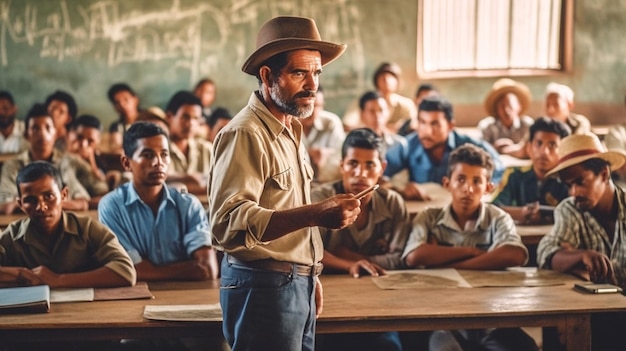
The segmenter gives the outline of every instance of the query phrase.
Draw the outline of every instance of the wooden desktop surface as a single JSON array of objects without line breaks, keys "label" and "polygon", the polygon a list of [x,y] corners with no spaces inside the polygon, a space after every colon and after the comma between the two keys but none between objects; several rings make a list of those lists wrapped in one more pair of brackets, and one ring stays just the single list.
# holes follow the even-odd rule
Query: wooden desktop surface
[{"label": "wooden desktop surface", "polygon": [[[590,317],[592,313],[626,311],[626,298],[620,294],[584,294],[573,290],[574,278],[565,285],[538,287],[482,288],[435,288],[396,290],[381,290],[367,277],[355,279],[345,275],[321,276],[324,288],[324,311],[317,324],[317,333],[363,332],[374,331],[397,331],[527,326],[561,326],[566,332],[567,349],[590,350]],[[166,305],[211,304],[219,301],[218,282],[168,282],[149,285],[156,299],[149,300],[108,301],[52,304],[50,313],[44,314],[4,315],[0,319],[0,340],[27,341],[42,340],[91,339],[200,336],[221,333],[221,322],[168,322],[145,320],[142,316],[145,305]]]}]

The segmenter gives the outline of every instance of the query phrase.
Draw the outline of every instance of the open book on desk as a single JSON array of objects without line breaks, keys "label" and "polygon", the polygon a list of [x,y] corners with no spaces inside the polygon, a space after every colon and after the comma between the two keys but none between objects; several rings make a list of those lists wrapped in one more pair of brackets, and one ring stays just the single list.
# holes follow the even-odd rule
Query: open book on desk
[{"label": "open book on desk", "polygon": [[214,304],[190,305],[145,305],[143,317],[146,319],[165,321],[222,321],[222,312],[220,303]]},{"label": "open book on desk", "polygon": [[96,301],[117,300],[140,299],[151,299],[153,296],[148,287],[147,282],[138,282],[135,286],[129,287],[107,288],[64,289],[53,289],[50,294],[50,300],[52,303],[65,302],[79,302]]},{"label": "open book on desk", "polygon": [[49,312],[50,306],[50,288],[46,285],[40,285],[38,286],[4,288],[0,288],[0,314],[15,313],[42,313]]}]

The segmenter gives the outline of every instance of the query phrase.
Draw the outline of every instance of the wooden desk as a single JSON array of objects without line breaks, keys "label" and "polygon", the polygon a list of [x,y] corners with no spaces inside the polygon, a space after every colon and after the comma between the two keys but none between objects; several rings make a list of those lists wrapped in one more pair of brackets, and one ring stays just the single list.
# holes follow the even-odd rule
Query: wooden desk
[{"label": "wooden desk", "polygon": [[405,204],[408,211],[412,216],[418,213],[427,208],[434,207],[443,207],[450,203],[452,199],[451,194],[441,185],[437,183],[423,183],[418,185],[423,192],[428,195],[432,199],[426,201],[406,200]]},{"label": "wooden desk", "polygon": [[566,350],[590,350],[590,317],[592,313],[626,311],[626,298],[620,294],[590,295],[579,293],[573,290],[574,279],[566,285],[545,287],[482,288],[456,289],[379,290],[368,278],[355,279],[345,276],[327,276],[322,279],[324,286],[324,311],[317,325],[317,333],[332,333],[366,331],[406,331],[468,328],[561,326],[566,333]]},{"label": "wooden desk", "polygon": [[521,237],[524,244],[529,245],[537,245],[543,236],[549,233],[554,225],[550,224],[547,224],[545,225],[516,225],[517,232]]},{"label": "wooden desk", "polygon": [[[567,349],[590,350],[590,317],[592,313],[626,311],[626,298],[619,294],[591,295],[576,292],[572,289],[575,279],[563,286],[537,287],[445,289],[385,290],[378,289],[369,278],[354,279],[346,275],[322,276],[324,288],[324,311],[317,324],[317,333],[367,332],[380,331],[411,331],[445,329],[532,326],[561,326],[566,332]],[[203,336],[221,333],[221,322],[165,322],[143,320],[142,315],[145,304],[209,304],[218,302],[217,282],[195,283],[197,282],[150,284],[155,300],[112,301],[53,304],[49,314],[7,315],[0,317],[0,340],[24,341],[49,340]]]},{"label": "wooden desk", "polygon": [[[0,215],[0,229],[4,229],[11,223],[19,219],[26,217],[26,215],[22,213],[18,214]],[[86,211],[70,211],[82,216],[89,216],[93,219],[98,220],[98,214],[97,210],[90,210]]]}]

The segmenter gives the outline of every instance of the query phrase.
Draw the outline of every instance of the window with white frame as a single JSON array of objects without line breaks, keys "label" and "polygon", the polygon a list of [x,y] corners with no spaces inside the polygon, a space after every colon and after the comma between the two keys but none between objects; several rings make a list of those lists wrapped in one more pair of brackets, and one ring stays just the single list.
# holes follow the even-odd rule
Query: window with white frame
[{"label": "window with white frame", "polygon": [[527,75],[569,70],[571,63],[571,36],[572,0],[420,0],[418,10],[418,73],[423,77],[446,77],[512,75]]}]

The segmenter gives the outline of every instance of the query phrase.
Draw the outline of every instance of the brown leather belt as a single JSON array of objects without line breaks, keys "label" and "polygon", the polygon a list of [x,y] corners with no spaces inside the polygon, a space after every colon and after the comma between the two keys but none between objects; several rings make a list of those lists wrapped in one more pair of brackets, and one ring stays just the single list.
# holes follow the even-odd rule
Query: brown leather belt
[{"label": "brown leather belt", "polygon": [[323,265],[319,262],[311,266],[303,265],[290,262],[280,261],[268,259],[249,261],[242,261],[232,256],[227,254],[226,257],[229,263],[259,269],[284,273],[291,273],[295,267],[297,274],[303,276],[316,276],[320,275],[323,269]]}]

